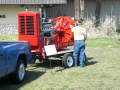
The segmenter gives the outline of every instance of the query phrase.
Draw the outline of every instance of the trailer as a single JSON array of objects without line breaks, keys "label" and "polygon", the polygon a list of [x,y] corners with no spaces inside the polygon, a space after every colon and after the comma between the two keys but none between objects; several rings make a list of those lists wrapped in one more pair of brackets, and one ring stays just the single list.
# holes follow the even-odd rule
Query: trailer
[{"label": "trailer", "polygon": [[[72,34],[71,30],[63,31],[60,27],[60,30],[56,31],[54,27],[50,26],[53,24],[49,23],[42,23],[41,20],[40,14],[39,12],[31,11],[22,11],[18,13],[18,37],[20,41],[28,41],[30,43],[32,55],[34,60],[39,59],[41,61],[43,61],[47,59],[45,58],[54,57],[62,57],[62,60],[65,67],[72,67],[73,65],[73,57],[72,52],[73,54],[73,49],[72,44],[73,46],[73,41],[72,36],[69,35],[73,35]],[[68,36],[70,36],[69,39],[65,37],[64,38],[65,31],[67,35],[67,33],[69,33]],[[62,18],[62,20],[65,20],[65,18]],[[57,24],[61,22],[61,19]],[[55,18],[54,21],[56,20]]]}]

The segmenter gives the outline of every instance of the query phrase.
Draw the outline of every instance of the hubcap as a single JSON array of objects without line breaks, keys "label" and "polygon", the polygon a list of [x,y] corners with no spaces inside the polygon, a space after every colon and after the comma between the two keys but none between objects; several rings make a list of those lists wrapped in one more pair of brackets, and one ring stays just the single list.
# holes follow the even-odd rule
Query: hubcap
[{"label": "hubcap", "polygon": [[20,64],[18,73],[20,81],[21,80],[25,79],[24,78],[25,72],[24,64]]},{"label": "hubcap", "polygon": [[67,60],[67,64],[70,68],[73,64],[73,58],[70,56],[68,56]]}]

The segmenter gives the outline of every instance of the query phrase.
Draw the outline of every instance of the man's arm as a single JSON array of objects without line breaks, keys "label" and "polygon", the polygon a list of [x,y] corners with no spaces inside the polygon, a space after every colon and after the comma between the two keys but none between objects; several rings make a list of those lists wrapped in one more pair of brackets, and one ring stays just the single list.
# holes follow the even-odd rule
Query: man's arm
[{"label": "man's arm", "polygon": [[87,37],[87,32],[85,28],[84,34],[84,38],[86,41]]},{"label": "man's arm", "polygon": [[84,38],[86,41],[87,37],[87,34],[84,34]]}]

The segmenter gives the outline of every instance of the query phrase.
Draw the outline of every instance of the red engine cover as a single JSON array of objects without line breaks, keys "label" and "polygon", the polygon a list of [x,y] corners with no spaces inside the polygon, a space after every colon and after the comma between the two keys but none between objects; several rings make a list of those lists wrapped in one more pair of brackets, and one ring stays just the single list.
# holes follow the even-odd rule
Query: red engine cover
[{"label": "red engine cover", "polygon": [[24,41],[29,41],[32,51],[33,50],[37,52],[37,51],[40,52],[41,52],[41,48],[40,48],[43,44],[43,39],[41,42],[40,31],[41,31],[40,26],[40,16],[39,12],[27,11],[28,12],[24,11],[22,11],[18,13],[18,32],[19,36],[18,34],[20,42],[21,40]]},{"label": "red engine cover", "polygon": [[[64,46],[68,46],[63,43],[66,43],[70,42],[74,39],[71,38],[73,38],[73,34],[71,29],[70,26],[71,24],[72,26],[76,23],[75,22],[72,18],[73,17],[67,16],[60,16],[58,17],[53,19],[52,21],[52,25],[53,27],[56,31],[56,33],[53,33],[52,36],[53,41],[59,44],[60,45],[60,44],[64,44]],[[62,46],[61,46],[62,49],[64,47]],[[60,46],[58,47],[60,48]]]}]

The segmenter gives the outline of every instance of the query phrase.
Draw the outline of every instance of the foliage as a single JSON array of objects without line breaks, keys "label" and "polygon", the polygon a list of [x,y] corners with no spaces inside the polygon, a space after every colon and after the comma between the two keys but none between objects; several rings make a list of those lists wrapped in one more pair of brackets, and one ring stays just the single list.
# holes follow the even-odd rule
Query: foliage
[{"label": "foliage", "polygon": [[116,33],[117,27],[115,22],[115,18],[113,17],[114,18],[106,16],[104,21],[102,18],[100,21],[99,27],[98,25],[96,28],[95,22],[96,24],[95,19],[85,19],[83,25],[84,23],[84,27],[86,27],[88,31],[88,37],[91,38],[98,38],[105,37],[103,38],[107,37],[110,38],[108,37],[113,38],[119,38],[119,36],[117,32]]}]

